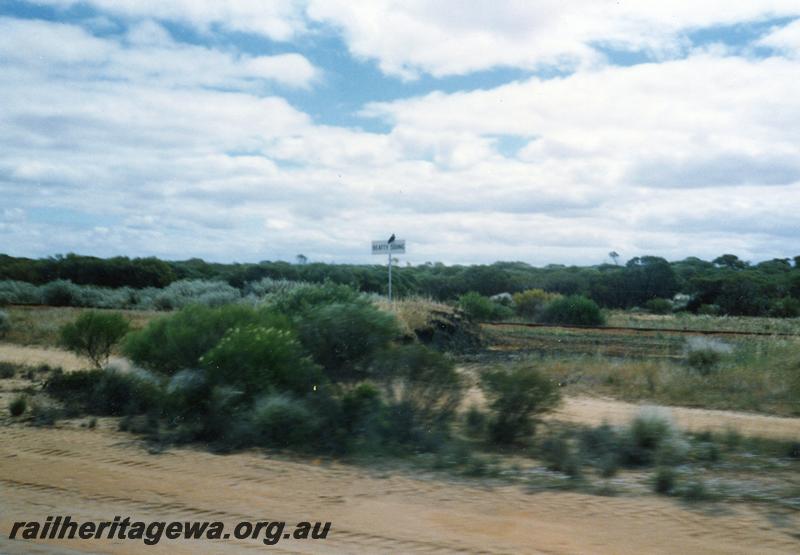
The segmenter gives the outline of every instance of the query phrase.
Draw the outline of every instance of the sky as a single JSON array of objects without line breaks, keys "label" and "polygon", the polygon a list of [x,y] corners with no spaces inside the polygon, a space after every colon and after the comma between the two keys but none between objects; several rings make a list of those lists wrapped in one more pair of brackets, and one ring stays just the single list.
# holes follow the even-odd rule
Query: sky
[{"label": "sky", "polygon": [[695,255],[708,260],[727,252],[752,261],[800,255],[800,1],[719,0],[658,2],[587,0],[401,1],[295,0],[0,0],[0,253],[36,257],[71,252],[104,257],[118,255],[221,261],[293,260],[301,253],[315,262],[377,263],[369,242],[395,234],[408,245],[400,262],[486,263],[515,259],[534,264],[602,264],[613,249],[624,260],[645,254],[676,260]]}]

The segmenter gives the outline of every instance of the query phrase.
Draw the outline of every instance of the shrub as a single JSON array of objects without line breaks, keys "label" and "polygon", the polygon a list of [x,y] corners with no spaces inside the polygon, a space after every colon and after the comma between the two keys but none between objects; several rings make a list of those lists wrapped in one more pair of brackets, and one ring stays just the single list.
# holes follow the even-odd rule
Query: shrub
[{"label": "shrub", "polygon": [[359,379],[365,376],[364,367],[372,355],[381,349],[386,348],[391,341],[400,334],[398,323],[393,315],[381,311],[367,302],[357,301],[355,302],[323,304],[308,308],[295,320],[299,338],[317,363],[324,367],[329,377],[335,381]]},{"label": "shrub", "polygon": [[711,497],[704,482],[700,479],[695,479],[690,482],[680,491],[680,495],[687,501],[695,502],[705,500]]},{"label": "shrub", "polygon": [[687,362],[689,366],[697,370],[702,374],[707,374],[721,361],[721,354],[717,351],[710,349],[691,350],[687,356]]},{"label": "shrub", "polygon": [[555,471],[562,472],[572,477],[578,477],[581,473],[579,456],[565,433],[549,435],[539,443],[539,454],[548,469]]},{"label": "shrub", "polygon": [[279,394],[272,394],[257,400],[252,413],[252,420],[261,442],[266,445],[283,447],[294,446],[307,446],[318,431],[318,420],[302,401]]},{"label": "shrub", "polygon": [[692,337],[687,340],[686,348],[687,354],[687,362],[689,366],[697,370],[704,375],[710,373],[713,369],[722,359],[723,355],[732,352],[732,347],[729,345],[720,341],[701,337]]},{"label": "shrub", "polygon": [[676,484],[676,475],[674,469],[667,467],[659,467],[656,472],[653,479],[653,488],[655,492],[664,495],[669,495],[674,491]]},{"label": "shrub", "polygon": [[13,378],[16,374],[17,370],[22,369],[19,365],[12,363],[0,361],[0,379],[6,379]]},{"label": "shrub", "polygon": [[787,296],[783,298],[773,301],[770,311],[771,316],[787,318],[793,318],[800,317],[800,299]]},{"label": "shrub", "polygon": [[41,287],[41,299],[43,304],[51,306],[75,306],[79,295],[79,287],[68,280],[57,280],[48,283]]},{"label": "shrub", "polygon": [[592,326],[604,325],[605,319],[598,305],[593,301],[585,297],[578,295],[570,295],[572,296],[557,299],[548,304],[540,317],[540,321],[545,323]]},{"label": "shrub", "polygon": [[0,310],[0,338],[4,338],[11,329],[11,321],[10,317],[6,311]]},{"label": "shrub", "polygon": [[153,307],[162,310],[178,309],[193,304],[197,304],[212,307],[217,307],[236,302],[242,298],[239,290],[224,282],[220,281],[194,280],[180,280],[172,283],[155,295],[152,301]]},{"label": "shrub", "polygon": [[521,365],[517,365],[510,368],[492,369],[483,372],[481,376],[481,386],[488,400],[492,413],[489,429],[491,438],[495,443],[509,444],[524,438],[535,432],[535,417],[555,408],[560,401],[560,393],[557,384],[536,369]]},{"label": "shrub", "polygon": [[[442,354],[418,344],[409,344],[384,350],[376,359],[371,368],[372,375],[383,385],[386,397],[395,418],[395,428],[404,441],[411,441],[414,435],[418,438],[426,432],[442,431],[452,418],[461,401],[463,389],[462,379],[456,370],[453,362]],[[398,424],[402,421],[406,422],[402,427]]]},{"label": "shrub", "polygon": [[650,313],[655,314],[670,314],[673,308],[671,303],[668,299],[658,298],[648,300],[645,304],[645,307]]},{"label": "shrub", "polygon": [[348,434],[361,437],[372,436],[380,432],[380,419],[384,406],[379,389],[373,384],[369,382],[362,382],[346,392],[341,399],[341,413],[340,422]]},{"label": "shrub", "polygon": [[513,300],[516,312],[520,316],[533,319],[537,319],[541,314],[547,304],[557,299],[562,298],[562,294],[547,292],[541,289],[530,289],[525,291],[513,294]]},{"label": "shrub", "polygon": [[467,316],[476,320],[498,320],[510,317],[513,313],[512,309],[483,296],[476,292],[470,292],[459,297],[458,304]]},{"label": "shrub", "polygon": [[300,344],[289,330],[255,325],[232,328],[223,337],[217,345],[199,359],[211,384],[235,387],[241,391],[245,400],[273,390],[284,392],[288,391],[301,395],[312,391],[313,386],[321,384],[322,376],[318,367],[304,355]]},{"label": "shrub", "polygon": [[103,370],[96,370],[54,374],[47,383],[45,387],[46,392],[75,410],[91,414],[115,416],[130,414],[140,414],[150,411],[158,411],[163,405],[163,390],[155,379],[143,372],[123,373],[112,369]]},{"label": "shrub", "polygon": [[620,461],[621,440],[618,433],[606,422],[597,427],[585,429],[579,435],[580,448],[583,456],[592,460],[602,477],[611,477],[617,473]]},{"label": "shrub", "polygon": [[173,374],[181,369],[197,367],[201,356],[218,343],[227,331],[233,327],[257,324],[284,329],[289,327],[288,321],[268,310],[258,310],[242,305],[230,305],[214,308],[197,305],[191,305],[172,315],[153,320],[142,330],[129,334],[123,346],[123,352],[137,364],[152,370],[168,374]]},{"label": "shrub", "polygon": [[98,369],[107,362],[113,347],[129,330],[129,323],[120,313],[104,313],[92,311],[82,313],[73,323],[65,324],[60,331],[60,341],[63,346],[79,355],[88,357]]},{"label": "shrub", "polygon": [[243,294],[247,296],[252,296],[258,298],[262,298],[273,294],[280,295],[284,295],[297,288],[310,286],[307,282],[293,281],[282,279],[275,279],[266,277],[258,281],[249,282],[244,286]]},{"label": "shrub", "polygon": [[12,417],[18,417],[24,413],[27,407],[27,397],[23,395],[19,395],[10,402],[9,407],[9,412]]},{"label": "shrub", "polygon": [[12,304],[42,304],[42,299],[40,289],[36,286],[26,282],[10,280],[2,280],[0,283],[0,306]]},{"label": "shrub", "polygon": [[487,417],[486,413],[480,410],[477,406],[473,404],[469,408],[464,415],[464,423],[467,434],[475,438],[483,437],[487,426]]},{"label": "shrub", "polygon": [[658,462],[665,464],[675,464],[685,457],[688,447],[681,439],[675,431],[671,423],[665,418],[656,413],[644,412],[635,417],[623,436],[621,462],[627,466],[646,466]]},{"label": "shrub", "polygon": [[714,316],[721,314],[721,310],[719,306],[715,304],[702,304],[697,308],[697,313],[701,315]]},{"label": "shrub", "polygon": [[277,293],[271,296],[269,303],[276,311],[291,316],[298,315],[313,307],[338,303],[369,302],[353,288],[343,285],[338,285],[331,283],[320,285],[306,285],[297,287],[282,293]]}]

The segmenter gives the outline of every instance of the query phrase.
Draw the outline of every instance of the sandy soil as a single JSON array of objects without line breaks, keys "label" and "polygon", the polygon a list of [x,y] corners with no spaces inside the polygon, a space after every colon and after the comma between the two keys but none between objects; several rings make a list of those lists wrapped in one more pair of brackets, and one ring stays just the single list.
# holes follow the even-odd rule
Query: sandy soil
[{"label": "sandy soil", "polygon": [[44,364],[48,364],[54,367],[60,367],[67,371],[86,368],[91,366],[88,360],[78,357],[69,352],[59,349],[20,345],[9,343],[0,343],[0,361],[33,366]]},{"label": "sandy soil", "polygon": [[[91,368],[92,364],[89,359],[77,356],[62,349],[20,345],[11,343],[0,343],[0,361],[31,366],[47,364],[53,367],[60,367],[66,371],[73,371]],[[121,357],[110,357],[109,364],[125,368],[129,367],[128,361]]]},{"label": "sandy soil", "polygon": [[[35,428],[7,422],[0,424],[0,553],[70,554],[75,553],[233,553],[269,550],[276,553],[636,553],[800,553],[797,515],[784,516],[781,525],[756,506],[734,505],[710,514],[708,506],[689,507],[672,500],[652,496],[602,497],[566,492],[526,493],[522,487],[480,485],[316,461],[270,458],[256,452],[222,456],[195,449],[173,449],[163,454],[150,454],[134,436],[116,431],[114,420],[101,419],[97,429],[85,429],[67,421],[56,428]],[[136,520],[223,520],[229,530],[240,520],[281,520],[293,523],[305,520],[332,521],[332,529],[326,541],[284,540],[269,549],[257,540],[167,541],[151,547],[134,540],[54,540],[35,543],[7,539],[13,520],[40,520],[56,514],[68,514],[77,520],[109,520],[118,515]],[[724,411],[666,408],[679,427],[699,430],[735,427],[744,433],[789,437],[800,436],[800,419],[788,419]],[[570,398],[555,418],[578,422],[624,424],[642,408],[638,405],[594,398]],[[69,356],[59,351],[0,345],[0,359],[53,363],[55,357]],[[5,386],[20,387],[23,380],[5,380]],[[2,408],[7,404],[8,388],[4,386]]]},{"label": "sandy soil", "polygon": [[743,435],[794,440],[800,439],[800,418],[789,418],[763,415],[733,411],[700,409],[696,408],[655,406],[643,404],[628,403],[616,400],[585,397],[565,398],[563,407],[552,416],[556,419],[583,424],[598,424],[604,421],[614,425],[624,425],[630,422],[632,418],[642,411],[654,411],[665,416],[674,422],[677,427],[684,430],[696,432],[706,431],[723,432],[729,429],[735,429]]},{"label": "sandy soil", "polygon": [[266,519],[287,521],[320,520],[333,522],[328,539],[321,541],[284,540],[269,551],[279,553],[645,553],[798,553],[800,541],[778,528],[752,507],[732,506],[722,514],[710,515],[655,496],[609,498],[562,492],[527,494],[519,486],[489,487],[386,474],[344,465],[277,460],[255,453],[222,456],[189,449],[175,449],[165,454],[151,455],[129,435],[107,429],[38,429],[14,425],[3,428],[0,446],[0,553],[234,553],[268,549],[257,540],[195,541],[166,541],[150,548],[131,540],[54,540],[37,544],[6,539],[13,520],[44,519],[46,515],[69,514],[75,519],[106,520],[118,515],[144,520],[223,520],[230,529],[236,521]]}]

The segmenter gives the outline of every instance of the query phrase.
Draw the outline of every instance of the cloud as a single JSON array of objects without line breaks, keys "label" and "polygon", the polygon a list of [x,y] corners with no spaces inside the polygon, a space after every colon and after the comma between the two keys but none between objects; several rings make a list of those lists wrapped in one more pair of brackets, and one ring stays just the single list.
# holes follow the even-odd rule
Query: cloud
[{"label": "cloud", "polygon": [[175,22],[191,26],[205,32],[210,32],[216,26],[228,31],[239,31],[258,34],[279,41],[287,41],[306,30],[303,14],[303,3],[295,0],[271,0],[267,2],[259,0],[172,0],[168,1],[158,0],[35,0],[36,3],[63,8],[67,8],[77,5],[87,5],[104,12],[132,20],[147,19]]},{"label": "cloud", "polygon": [[221,87],[243,89],[261,86],[264,80],[286,86],[306,88],[317,78],[318,72],[306,58],[296,53],[257,57],[234,54],[200,46],[176,42],[163,27],[151,21],[142,22],[133,26],[121,40],[110,38],[97,38],[78,26],[37,20],[22,20],[0,17],[0,55],[24,71],[34,67],[42,69],[54,78],[69,80],[91,79],[100,80],[123,80],[135,83],[146,81],[158,81],[166,85]]},{"label": "cloud", "polygon": [[771,48],[776,50],[790,57],[800,58],[800,19],[796,19],[787,25],[773,29],[770,33],[755,43],[759,46]]},{"label": "cloud", "polygon": [[[305,59],[329,60],[312,49],[264,57],[245,54],[236,40],[209,40],[206,46],[181,42],[162,23],[173,8],[153,7],[149,14],[126,2],[107,9],[114,24],[84,26],[0,17],[0,196],[3,200],[0,242],[22,256],[74,251],[102,255],[201,256],[217,260],[291,259],[300,251],[314,260],[373,262],[368,242],[391,231],[408,240],[408,261],[474,262],[515,259],[538,263],[600,262],[612,248],[627,258],[643,254],[714,257],[728,251],[753,260],[792,254],[797,242],[795,219],[800,181],[800,130],[789,123],[800,119],[798,60],[782,53],[745,57],[720,48],[695,49],[670,29],[777,14],[781,9],[735,5],[717,15],[698,5],[695,12],[678,9],[674,21],[648,7],[624,25],[599,18],[576,23],[593,32],[564,33],[547,52],[571,52],[583,60],[570,75],[529,77],[490,88],[439,92],[364,105],[357,116],[380,119],[382,132],[319,123],[298,107],[330,100],[318,75],[342,70],[334,64],[318,68]],[[445,48],[420,63],[414,51],[433,35],[427,24],[406,33],[405,55],[387,34],[387,63],[410,75],[425,71],[459,72],[494,64],[539,63],[541,51],[523,49],[530,37],[527,4],[468,13],[455,10],[450,21],[436,8],[410,3],[392,9],[410,16],[433,10],[432,20],[466,43],[460,62]],[[627,67],[595,63],[590,38],[603,35],[624,43],[666,52],[674,45],[684,54]],[[486,58],[469,43],[472,30],[483,25],[489,41],[495,33],[505,39],[500,58],[487,47]],[[211,8],[208,16],[192,15],[210,32],[233,25]],[[383,4],[370,4],[357,14],[385,30]],[[556,3],[541,12],[543,32],[566,11]],[[349,49],[365,37],[344,29]],[[368,40],[361,55],[377,59]],[[323,18],[313,3],[308,18]]]},{"label": "cloud", "polygon": [[435,76],[460,75],[501,66],[534,69],[549,65],[569,70],[601,64],[603,57],[597,48],[603,46],[625,51],[643,51],[657,59],[670,58],[682,53],[691,46],[686,34],[691,30],[800,14],[798,3],[788,0],[779,0],[759,2],[716,0],[699,3],[685,0],[667,3],[600,0],[526,2],[514,0],[470,3],[468,8],[461,0],[441,0],[436,2],[377,0],[366,3],[356,3],[345,0],[310,0],[307,11],[310,18],[329,24],[341,32],[354,56],[377,61],[382,72],[406,79],[414,79],[424,72]]}]

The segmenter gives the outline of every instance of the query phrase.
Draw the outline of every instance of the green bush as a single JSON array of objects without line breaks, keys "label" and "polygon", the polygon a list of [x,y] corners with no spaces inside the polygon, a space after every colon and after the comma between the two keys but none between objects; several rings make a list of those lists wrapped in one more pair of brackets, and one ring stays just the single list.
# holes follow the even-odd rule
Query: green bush
[{"label": "green bush", "polygon": [[346,432],[352,437],[365,437],[375,440],[369,437],[380,433],[381,422],[380,421],[384,406],[380,390],[373,384],[369,382],[362,382],[344,393],[341,399],[341,414],[340,421]]},{"label": "green bush", "polygon": [[6,379],[13,378],[16,374],[17,370],[22,369],[19,365],[12,363],[0,361],[0,379]]},{"label": "green bush", "polygon": [[704,375],[709,374],[720,361],[722,357],[719,352],[711,349],[701,349],[690,351],[687,356],[687,361],[688,365]]},{"label": "green bush", "polygon": [[469,408],[464,415],[464,422],[466,433],[470,436],[477,438],[483,437],[486,431],[487,425],[487,417],[486,413],[480,410],[477,406],[473,404]]},{"label": "green bush", "polygon": [[775,317],[792,318],[800,317],[800,299],[787,296],[783,298],[773,301],[770,310],[770,315]]},{"label": "green bush", "polygon": [[598,305],[593,301],[585,297],[578,295],[570,295],[572,296],[557,299],[548,304],[540,317],[540,321],[544,323],[573,325],[596,326],[605,324],[605,319]]},{"label": "green bush", "polygon": [[79,287],[68,280],[57,280],[45,284],[41,289],[41,299],[43,304],[50,306],[74,306],[78,305],[77,300],[79,296]]},{"label": "green bush", "polygon": [[606,422],[597,427],[585,429],[579,434],[580,449],[583,457],[589,459],[598,470],[602,477],[610,477],[616,474],[620,463],[621,439],[616,431]]},{"label": "green bush", "polygon": [[549,470],[561,472],[573,477],[579,477],[581,474],[581,466],[579,456],[566,434],[561,433],[559,434],[552,434],[544,438],[539,444],[539,455]]},{"label": "green bush", "polygon": [[153,320],[142,330],[129,334],[123,346],[123,352],[138,365],[167,374],[173,374],[183,369],[197,367],[201,356],[215,346],[228,330],[236,326],[259,324],[283,329],[289,327],[288,320],[268,310],[258,310],[242,305],[227,305],[216,308],[197,305],[191,305],[174,314]]},{"label": "green bush", "polygon": [[328,376],[334,381],[363,379],[366,374],[365,367],[374,353],[387,347],[392,340],[400,335],[399,326],[394,316],[385,312],[366,302],[355,301],[344,303],[338,302],[310,307],[294,320],[300,341],[311,354],[314,360],[324,368]]},{"label": "green bush", "polygon": [[270,391],[291,392],[300,395],[311,392],[314,386],[319,386],[323,378],[319,368],[305,355],[300,344],[290,330],[254,325],[231,328],[213,348],[199,359],[211,384],[236,387],[241,391],[244,399],[250,399]]},{"label": "green bush", "polygon": [[60,331],[60,341],[63,346],[79,355],[88,357],[97,368],[101,367],[107,362],[113,347],[129,330],[129,323],[120,313],[105,313],[93,311],[83,312],[73,323],[65,324]]},{"label": "green bush", "polygon": [[27,407],[27,397],[24,395],[19,395],[10,402],[9,407],[9,412],[12,417],[17,417],[23,414]]},{"label": "green bush", "polygon": [[675,490],[676,484],[676,475],[674,469],[667,467],[659,467],[656,472],[653,479],[653,488],[655,492],[664,495],[670,495]]},{"label": "green bush", "polygon": [[687,362],[690,367],[696,370],[703,375],[708,375],[722,360],[724,355],[731,353],[733,350],[730,344],[725,343],[721,341],[704,337],[689,337],[686,342]]},{"label": "green bush", "polygon": [[54,374],[46,384],[45,391],[74,411],[97,415],[120,416],[130,414],[140,414],[151,411],[159,411],[163,405],[164,395],[159,383],[151,377],[144,374],[126,373],[108,369],[104,370],[96,370]]},{"label": "green bush", "polygon": [[680,490],[680,495],[686,500],[692,502],[696,502],[709,499],[711,496],[704,482],[699,478],[693,480]]},{"label": "green bush", "polygon": [[674,464],[684,456],[686,448],[680,440],[670,422],[656,414],[645,413],[636,416],[623,436],[621,461],[625,466],[646,466],[658,462]]},{"label": "green bush", "polygon": [[452,361],[444,355],[418,344],[409,344],[386,349],[377,356],[371,368],[371,373],[375,379],[383,385],[385,396],[395,418],[402,420],[405,424],[396,428],[399,434],[404,437],[403,441],[413,441],[412,436],[420,437],[427,432],[443,430],[451,420],[462,399],[463,382]]},{"label": "green bush", "polygon": [[489,429],[491,441],[502,444],[510,444],[526,438],[535,432],[536,417],[555,408],[560,403],[560,392],[557,384],[536,369],[521,364],[507,368],[486,369],[481,375],[481,385],[492,413]]},{"label": "green bush", "polygon": [[0,338],[5,337],[11,329],[11,319],[7,312],[0,310]]},{"label": "green bush", "polygon": [[645,307],[650,313],[655,314],[670,314],[672,311],[672,303],[668,299],[658,298],[648,300],[645,304]]},{"label": "green bush", "polygon": [[318,419],[307,407],[302,401],[279,394],[273,394],[262,398],[257,401],[252,413],[252,420],[261,442],[268,446],[282,447],[297,446],[303,446],[307,447],[318,431]]},{"label": "green bush", "polygon": [[518,315],[526,318],[537,319],[543,312],[547,304],[557,299],[562,298],[562,294],[547,292],[541,289],[530,289],[525,291],[513,294],[513,299],[515,310]]},{"label": "green bush", "polygon": [[319,285],[304,285],[273,294],[268,303],[277,311],[290,316],[298,315],[314,307],[332,304],[343,304],[368,301],[354,289],[348,286],[329,283]]},{"label": "green bush", "polygon": [[497,303],[488,298],[483,296],[476,292],[469,292],[459,297],[458,304],[459,308],[469,317],[475,320],[500,320],[508,318],[513,315],[513,310],[503,304]]}]

